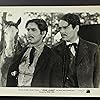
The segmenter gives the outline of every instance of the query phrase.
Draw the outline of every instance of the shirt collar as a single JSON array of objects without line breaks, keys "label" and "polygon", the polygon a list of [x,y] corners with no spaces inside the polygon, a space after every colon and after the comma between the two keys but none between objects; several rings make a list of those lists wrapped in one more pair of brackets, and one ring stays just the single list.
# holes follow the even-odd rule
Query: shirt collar
[{"label": "shirt collar", "polygon": [[35,51],[39,51],[43,49],[44,47],[44,43],[42,43],[42,44],[36,47],[33,47],[37,50]]},{"label": "shirt collar", "polygon": [[[44,43],[42,43],[42,44],[36,47],[35,46],[33,47],[37,50],[35,51],[39,51],[43,49],[44,47]],[[28,45],[29,48],[32,48],[32,46]]]},{"label": "shirt collar", "polygon": [[[76,43],[78,46],[79,42],[79,37],[72,43]],[[66,45],[73,44],[70,42],[66,42]]]}]

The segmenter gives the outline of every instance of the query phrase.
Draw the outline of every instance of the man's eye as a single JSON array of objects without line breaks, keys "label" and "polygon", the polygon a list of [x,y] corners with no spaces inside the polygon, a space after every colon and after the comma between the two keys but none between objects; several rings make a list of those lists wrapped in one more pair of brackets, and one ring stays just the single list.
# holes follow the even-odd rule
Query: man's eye
[{"label": "man's eye", "polygon": [[59,31],[60,30],[63,28],[63,29],[67,29],[69,27],[67,26],[63,26],[63,27],[59,27]]},{"label": "man's eye", "polygon": [[29,30],[33,31],[36,31],[36,29],[27,29],[27,31],[31,31]]},{"label": "man's eye", "polygon": [[28,32],[30,29],[27,29]]},{"label": "man's eye", "polygon": [[36,31],[36,29],[31,29],[32,31]]},{"label": "man's eye", "polygon": [[63,29],[65,29],[69,26],[64,26]]}]

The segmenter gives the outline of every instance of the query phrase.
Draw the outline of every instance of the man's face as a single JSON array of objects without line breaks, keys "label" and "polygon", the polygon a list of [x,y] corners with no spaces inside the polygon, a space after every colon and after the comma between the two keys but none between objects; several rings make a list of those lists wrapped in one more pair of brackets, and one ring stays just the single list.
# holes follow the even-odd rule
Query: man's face
[{"label": "man's face", "polygon": [[74,38],[75,34],[74,30],[71,24],[67,24],[69,23],[63,20],[60,20],[59,24],[59,28],[62,38],[62,40],[68,41],[69,42]]},{"label": "man's face", "polygon": [[28,24],[26,29],[27,29],[28,40],[29,44],[35,44],[39,43],[42,38],[42,34],[41,36],[40,31],[37,24],[33,22]]}]

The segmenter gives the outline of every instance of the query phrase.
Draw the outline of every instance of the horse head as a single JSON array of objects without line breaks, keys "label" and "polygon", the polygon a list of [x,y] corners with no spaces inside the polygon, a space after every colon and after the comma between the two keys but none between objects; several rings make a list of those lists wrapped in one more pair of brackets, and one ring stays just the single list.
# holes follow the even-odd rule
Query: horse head
[{"label": "horse head", "polygon": [[18,44],[18,35],[19,29],[18,31],[18,26],[21,22],[21,18],[19,18],[19,19],[15,24],[13,21],[9,21],[3,20],[4,24],[3,25],[4,38],[3,47],[4,47],[1,53],[0,58],[0,86],[6,86],[7,76],[8,70],[10,66],[10,65],[12,62],[13,57],[15,53],[16,47],[15,49],[17,42]]},{"label": "horse head", "polygon": [[21,22],[21,16],[18,21],[15,23],[12,21],[8,21],[4,20],[5,28],[4,26],[4,31],[5,45],[6,43],[5,49],[5,53],[7,57],[9,57],[13,56],[14,52],[15,52],[15,48],[18,36],[18,32],[19,32],[18,26]]},{"label": "horse head", "polygon": [[18,26],[21,22],[21,16],[15,24],[13,21],[7,21],[3,19],[4,24],[7,26],[16,26],[14,27],[18,28]]}]

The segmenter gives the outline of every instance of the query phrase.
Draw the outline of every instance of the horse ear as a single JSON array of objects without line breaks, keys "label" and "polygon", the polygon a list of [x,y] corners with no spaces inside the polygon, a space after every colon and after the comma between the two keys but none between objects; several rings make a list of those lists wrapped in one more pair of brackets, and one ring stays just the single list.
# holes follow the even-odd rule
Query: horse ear
[{"label": "horse ear", "polygon": [[4,18],[3,21],[6,26],[8,23]]},{"label": "horse ear", "polygon": [[21,17],[20,17],[16,24],[17,27],[21,22]]}]

